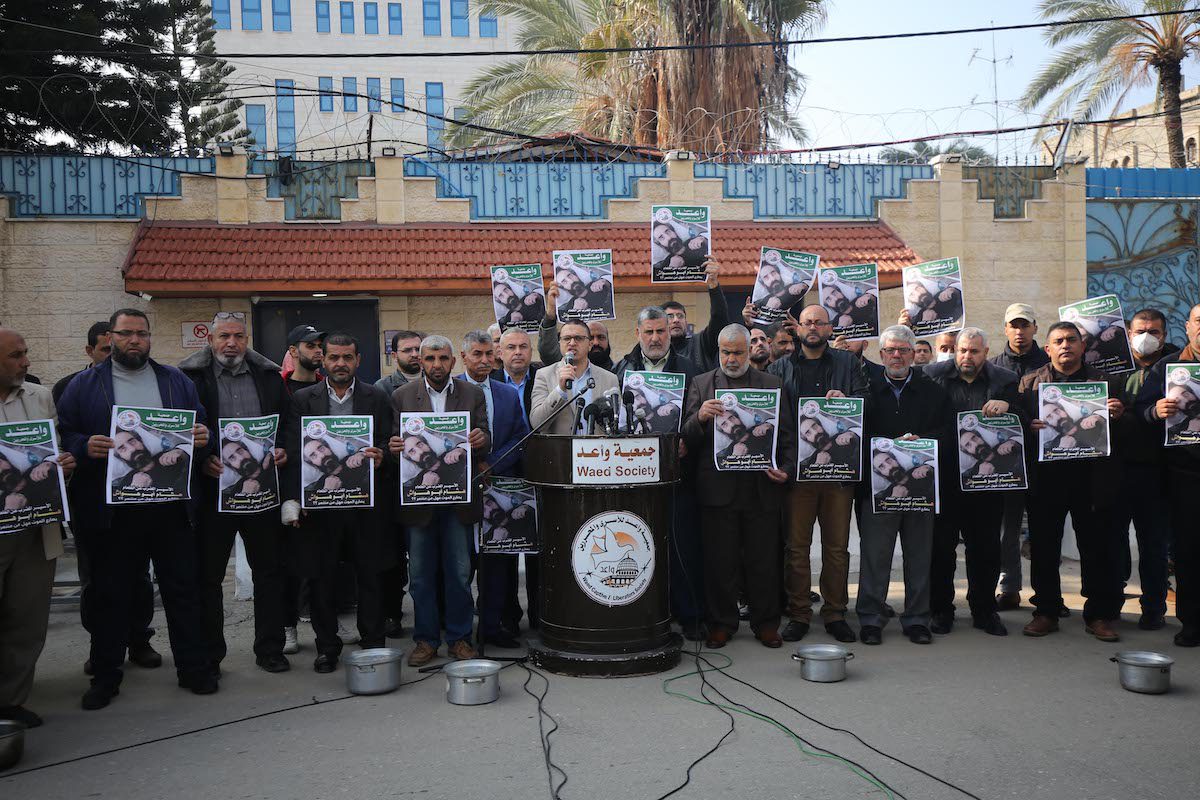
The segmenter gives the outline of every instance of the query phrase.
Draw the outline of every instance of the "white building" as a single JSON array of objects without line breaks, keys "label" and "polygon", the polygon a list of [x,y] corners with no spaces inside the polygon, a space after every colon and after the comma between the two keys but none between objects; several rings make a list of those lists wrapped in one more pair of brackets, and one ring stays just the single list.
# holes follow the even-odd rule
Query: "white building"
[{"label": "white building", "polygon": [[[236,70],[227,78],[231,93],[243,99],[245,122],[255,139],[256,150],[332,159],[334,148],[367,156],[368,129],[377,155],[380,146],[394,145],[402,153],[441,147],[443,123],[402,106],[456,118],[464,87],[477,74],[496,60],[489,57],[366,57],[368,53],[423,53],[514,50],[515,25],[504,19],[481,17],[468,0],[212,0],[217,50]],[[284,58],[252,58],[240,54],[294,54]],[[346,54],[337,58],[305,58],[304,53]]]}]

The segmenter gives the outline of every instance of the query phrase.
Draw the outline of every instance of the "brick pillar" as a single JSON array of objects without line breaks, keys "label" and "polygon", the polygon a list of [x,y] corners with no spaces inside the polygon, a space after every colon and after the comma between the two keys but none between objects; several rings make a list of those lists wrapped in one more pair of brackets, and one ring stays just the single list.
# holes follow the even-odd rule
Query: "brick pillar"
[{"label": "brick pillar", "polygon": [[667,169],[667,178],[669,182],[669,198],[671,203],[688,204],[695,202],[694,164],[694,157],[690,152],[674,150],[668,153],[666,157]]},{"label": "brick pillar", "polygon": [[[930,163],[934,168],[938,181],[938,190],[939,251],[936,258],[945,258],[959,255],[963,251],[964,239],[964,191],[961,156],[953,154],[942,154],[935,157]],[[975,201],[973,193],[968,199]]]},{"label": "brick pillar", "polygon": [[403,224],[406,220],[404,172],[404,158],[397,156],[379,156],[374,159],[375,169],[376,209],[377,222],[381,224]]},{"label": "brick pillar", "polygon": [[1064,297],[1069,298],[1087,298],[1086,212],[1086,159],[1081,158],[1064,163],[1057,176],[1064,185],[1063,233],[1064,239]]},{"label": "brick pillar", "polygon": [[231,155],[217,155],[215,159],[215,170],[217,178],[217,222],[224,224],[247,224],[249,220],[249,193],[246,179],[247,173],[247,158],[243,149],[238,146]]}]

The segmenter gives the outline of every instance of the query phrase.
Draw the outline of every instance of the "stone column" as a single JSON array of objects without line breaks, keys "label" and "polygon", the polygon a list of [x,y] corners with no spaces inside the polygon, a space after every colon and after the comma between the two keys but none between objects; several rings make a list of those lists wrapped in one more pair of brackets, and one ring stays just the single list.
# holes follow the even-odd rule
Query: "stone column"
[{"label": "stone column", "polygon": [[215,159],[215,171],[217,183],[217,222],[224,224],[249,224],[249,193],[246,179],[247,173],[247,158],[243,148],[235,147],[230,155],[218,154]]},{"label": "stone column", "polygon": [[375,157],[375,179],[377,222],[381,224],[403,224],[406,220],[404,170],[404,159],[399,156],[392,155]]}]

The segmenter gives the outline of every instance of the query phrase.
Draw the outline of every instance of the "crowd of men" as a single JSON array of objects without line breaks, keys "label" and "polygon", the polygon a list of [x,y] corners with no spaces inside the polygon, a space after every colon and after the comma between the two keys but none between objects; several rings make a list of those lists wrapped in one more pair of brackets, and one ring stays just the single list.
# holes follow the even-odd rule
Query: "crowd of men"
[{"label": "crowd of men", "polygon": [[[1115,375],[1101,375],[1084,361],[1085,335],[1069,321],[1049,324],[1039,346],[1037,314],[1029,304],[1013,303],[1003,316],[1005,342],[994,354],[985,331],[972,327],[924,343],[913,336],[906,314],[879,337],[881,364],[863,358],[863,343],[835,339],[829,314],[815,303],[771,327],[754,324],[748,302],[741,324],[730,319],[715,257],[705,263],[710,307],[709,326],[689,336],[686,309],[674,301],[642,309],[635,322],[637,345],[614,363],[604,323],[559,322],[554,314],[559,286],[551,284],[536,343],[521,329],[469,332],[457,350],[445,336],[400,330],[390,341],[395,371],[372,384],[360,380],[361,348],[352,335],[302,324],[288,334],[286,369],[250,349],[244,314],[222,311],[212,322],[207,347],[173,367],[153,360],[149,317],[137,309],[121,309],[86,333],[89,365],[48,390],[31,380],[27,347],[19,331],[0,328],[0,422],[56,419],[82,581],[81,621],[91,637],[83,709],[103,709],[119,694],[126,662],[151,670],[164,662],[153,646],[151,563],[161,596],[179,686],[201,695],[217,692],[225,656],[223,585],[236,535],[240,534],[254,579],[254,657],[266,672],[286,672],[301,643],[296,624],[304,613],[311,620],[317,673],[334,672],[344,645],[357,639],[338,623],[339,610],[356,609],[358,644],[367,649],[401,636],[405,590],[413,605],[411,666],[422,667],[438,656],[473,658],[478,640],[499,648],[518,648],[522,615],[531,629],[539,625],[537,555],[525,555],[527,608],[518,601],[519,555],[476,554],[473,527],[498,513],[477,490],[469,504],[402,507],[397,493],[401,457],[428,473],[465,468],[402,434],[400,414],[467,412],[474,475],[522,476],[521,440],[533,429],[565,435],[580,432],[572,414],[556,412],[591,378],[585,402],[623,385],[630,370],[679,373],[687,379],[679,445],[684,478],[676,493],[669,565],[671,611],[686,638],[724,647],[745,619],[761,644],[775,648],[808,635],[817,605],[826,633],[838,641],[879,645],[891,617],[917,645],[954,630],[957,545],[965,544],[968,611],[973,627],[1000,637],[1009,632],[997,612],[1020,606],[1022,538],[1027,520],[1033,614],[1023,634],[1048,636],[1068,614],[1059,585],[1062,538],[1069,515],[1081,558],[1084,627],[1101,641],[1114,641],[1131,565],[1128,533],[1131,523],[1138,539],[1142,630],[1164,628],[1171,561],[1175,569],[1179,646],[1200,645],[1196,528],[1186,522],[1185,496],[1200,476],[1200,446],[1162,447],[1164,422],[1186,401],[1164,395],[1166,363],[1200,361],[1200,304],[1190,310],[1183,350],[1170,345],[1164,314],[1140,309],[1128,323],[1136,369]],[[1038,419],[1037,388],[1042,382],[1107,381],[1111,457],[1038,463],[1027,446],[1029,490],[963,493],[958,484],[956,412],[1018,415],[1030,442],[1051,420]],[[941,442],[940,514],[872,511],[869,473],[897,471],[894,459],[863,456],[863,481],[797,481],[798,440],[829,456],[860,443],[797,419],[797,398],[864,398],[863,440],[933,438]],[[55,558],[63,552],[61,526],[45,525],[0,537],[0,717],[41,724],[25,704],[45,637]],[[132,505],[106,504],[104,483],[110,450],[134,469],[179,470],[108,434],[114,405],[195,411],[191,499]],[[752,438],[754,431],[732,430],[716,394],[737,388],[781,390],[774,469],[720,472],[713,456],[714,434]],[[301,509],[301,468],[307,464],[331,487],[351,480],[354,470],[376,470],[377,501],[372,509]],[[342,461],[301,437],[302,416],[372,416],[374,441]],[[216,419],[273,415],[281,417],[277,447],[261,456],[215,450]],[[223,469],[256,484],[270,467],[278,468],[281,506],[245,515],[220,512],[217,500]],[[851,517],[857,517],[862,562],[851,627],[848,576]],[[897,537],[903,556],[904,600],[898,613],[886,601]],[[992,462],[1012,454],[969,438],[961,446]],[[819,594],[812,591],[810,550],[820,530]],[[33,491],[20,475],[10,481],[3,461],[5,492]],[[927,466],[902,477],[915,483],[930,478]],[[476,574],[481,619],[474,632]],[[520,513],[504,524],[525,525]]]}]

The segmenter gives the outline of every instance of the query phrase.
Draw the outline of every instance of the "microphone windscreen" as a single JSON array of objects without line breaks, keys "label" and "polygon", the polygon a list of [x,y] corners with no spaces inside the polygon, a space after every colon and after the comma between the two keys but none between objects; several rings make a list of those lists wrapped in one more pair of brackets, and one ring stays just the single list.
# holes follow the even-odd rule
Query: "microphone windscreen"
[{"label": "microphone windscreen", "polygon": [[634,402],[635,396],[632,390],[626,389],[622,396],[623,403],[627,405],[632,405]]}]

